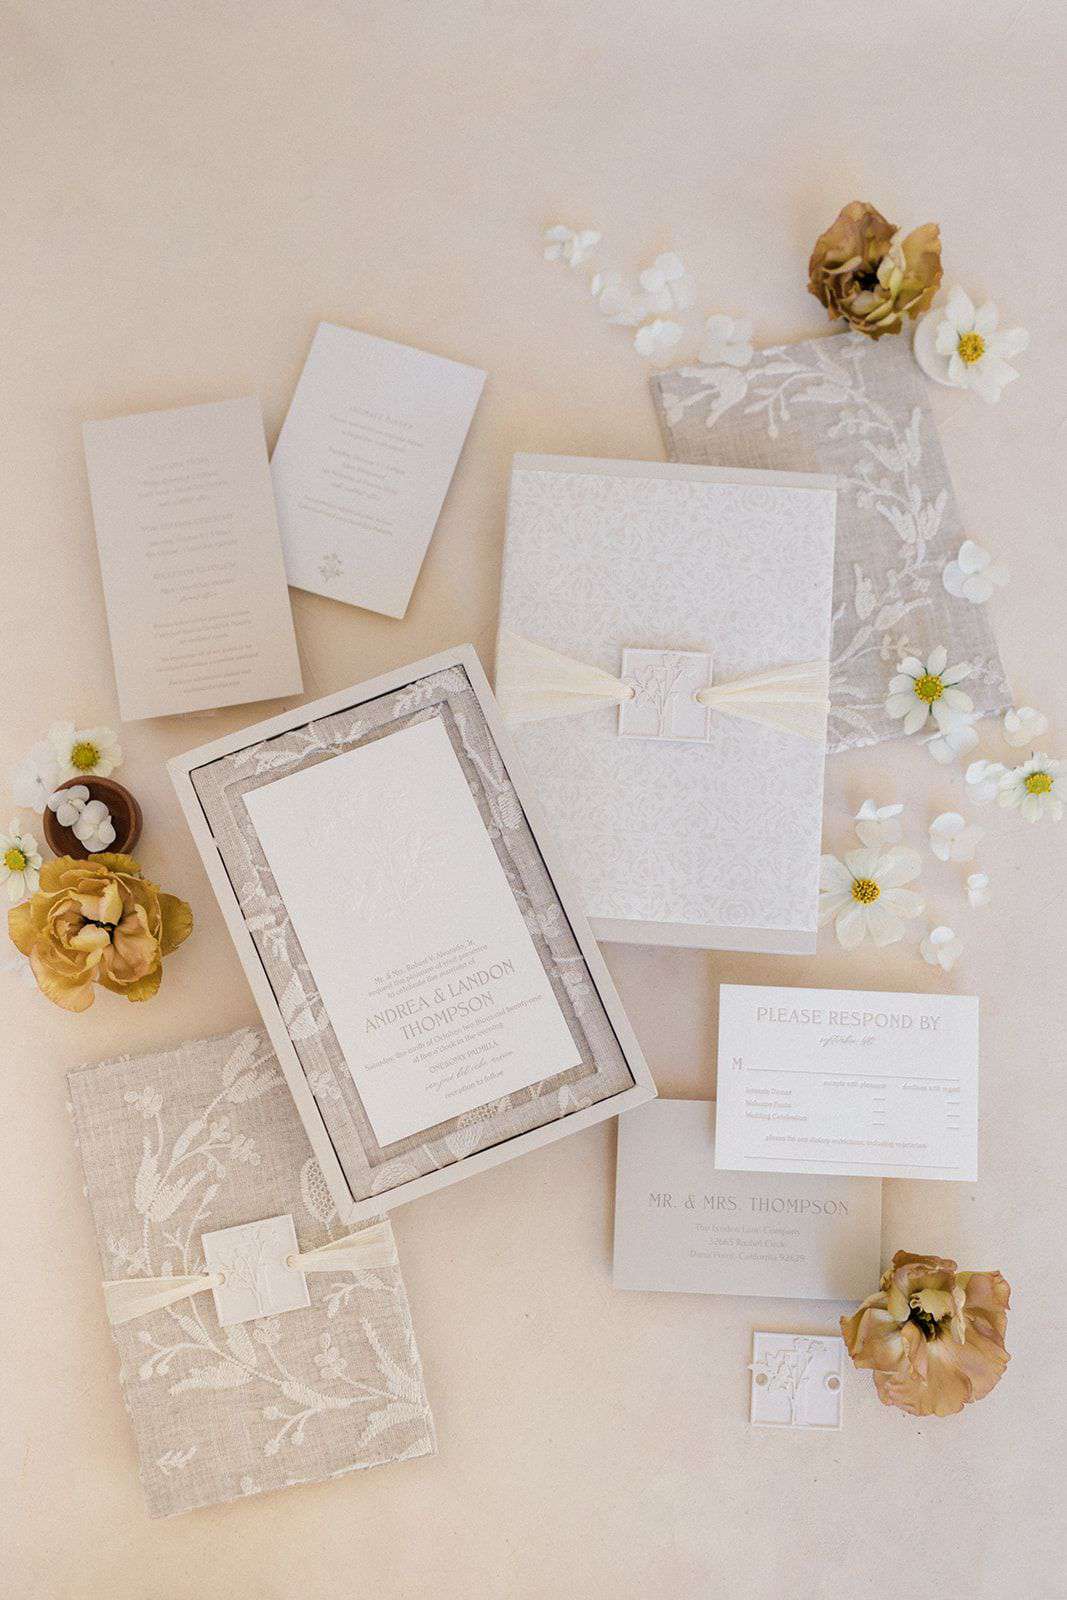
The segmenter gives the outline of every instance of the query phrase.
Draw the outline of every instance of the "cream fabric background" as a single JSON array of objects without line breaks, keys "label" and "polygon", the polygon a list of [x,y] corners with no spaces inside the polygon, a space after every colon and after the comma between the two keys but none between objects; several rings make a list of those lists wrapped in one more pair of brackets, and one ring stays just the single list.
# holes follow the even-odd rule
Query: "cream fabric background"
[{"label": "cream fabric background", "polygon": [[[819,330],[822,314],[803,288],[809,244],[846,199],[868,197],[902,224],[941,220],[950,269],[1034,331],[1022,378],[997,408],[940,389],[932,397],[967,528],[1014,562],[1013,584],[993,602],[1004,663],[1018,697],[1050,710],[1067,740],[1062,660],[1066,226],[1054,187],[1064,166],[1061,8],[1012,0],[935,1],[905,15],[856,15],[837,0],[722,7],[699,0],[492,0],[169,0],[9,0],[3,14],[5,286],[0,387],[4,542],[1,771],[60,713],[113,720],[116,706],[80,443],[81,418],[258,391],[273,439],[320,316],[486,366],[491,374],[459,474],[404,625],[303,594],[293,599],[309,694],[321,694],[468,636],[491,658],[507,469],[514,450],[663,458],[645,372],[621,331],[601,327],[576,278],[539,260],[538,228],[559,219],[609,228],[608,255],[624,268],[671,244],[685,253],[707,308],[754,314],[761,343]],[[4,1589],[36,1600],[320,1596],[625,1600],[851,1600],[880,1588],[1047,1600],[1063,1591],[1062,1275],[1064,854],[1067,826],[1024,829],[998,813],[985,850],[997,901],[965,922],[950,868],[926,870],[930,904],[969,936],[965,962],[946,986],[983,995],[982,1179],[977,1187],[887,1184],[884,1245],[942,1249],[1005,1272],[1015,1287],[1009,1374],[991,1397],[957,1420],[921,1422],[881,1409],[866,1378],[848,1377],[843,1433],[816,1439],[750,1432],[744,1382],[752,1326],[792,1326],[785,1304],[613,1294],[608,1280],[614,1129],[596,1128],[396,1213],[396,1232],[439,1433],[440,1457],[153,1526],[144,1517],[64,1102],[67,1068],[123,1050],[144,1051],[255,1020],[252,1003],[161,767],[165,756],[252,720],[248,710],[126,728],[126,779],[145,804],[144,864],[193,901],[200,927],[148,1007],[102,999],[85,1018],[61,1015],[3,976],[0,1191],[8,1281],[1,1311]],[[936,988],[940,981],[906,948],[848,957],[825,945],[817,960],[610,948],[607,955],[664,1094],[709,1094],[719,980]],[[829,774],[826,839],[836,847],[866,794],[914,794],[919,827],[960,792],[920,749],[839,756]]]}]

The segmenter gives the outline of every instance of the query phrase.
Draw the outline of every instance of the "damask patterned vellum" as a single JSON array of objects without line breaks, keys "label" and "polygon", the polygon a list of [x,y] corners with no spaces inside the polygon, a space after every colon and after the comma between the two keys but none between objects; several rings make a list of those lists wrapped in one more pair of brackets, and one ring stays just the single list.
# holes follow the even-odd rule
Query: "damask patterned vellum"
[{"label": "damask patterned vellum", "polygon": [[900,737],[902,724],[884,713],[887,685],[897,663],[905,655],[927,656],[938,645],[947,647],[950,661],[968,661],[973,669],[965,687],[980,714],[997,714],[1011,705],[1011,695],[985,609],[946,593],[940,575],[966,538],[921,374],[906,338],[872,341],[860,334],[847,333],[759,350],[747,368],[686,366],[653,376],[651,385],[670,457],[680,462],[834,474],[839,484],[828,749],[833,752]]},{"label": "damask patterned vellum", "polygon": [[[519,749],[569,855],[594,931],[602,939],[800,954],[815,948],[835,505],[833,484],[812,475],[728,472],[699,467],[547,456],[517,456],[511,475],[497,659],[497,692]],[[798,711],[808,713],[805,733],[764,723]],[[813,689],[761,681],[774,674],[811,677]]]},{"label": "damask patterned vellum", "polygon": [[[201,1292],[113,1328],[125,1401],[133,1424],[149,1515],[166,1516],[260,1492],[334,1477],[359,1469],[436,1452],[435,1435],[401,1271],[396,1264],[307,1275],[307,1305],[222,1327],[211,1292]],[[143,1058],[116,1060],[70,1074],[73,1115],[102,1259],[102,1277],[109,1281],[205,1273],[202,1237],[214,1231],[291,1215],[301,1253],[351,1231],[341,1225],[271,1047],[260,1030],[245,1030]]]}]

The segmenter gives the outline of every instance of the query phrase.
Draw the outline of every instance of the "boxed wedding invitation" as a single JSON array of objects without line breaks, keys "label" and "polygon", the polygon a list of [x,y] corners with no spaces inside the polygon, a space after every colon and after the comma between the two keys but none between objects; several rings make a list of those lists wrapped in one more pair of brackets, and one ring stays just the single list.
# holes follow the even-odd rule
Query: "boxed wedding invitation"
[{"label": "boxed wedding invitation", "polygon": [[403,1281],[388,1221],[379,1220],[346,1237],[268,1040],[256,1029],[157,1053],[77,1070],[69,1075],[73,1115],[100,1250],[104,1298],[121,1364],[120,1377],[137,1444],[149,1515],[161,1516],[435,1452],[435,1436]]},{"label": "boxed wedding invitation", "polygon": [[635,942],[800,953],[815,949],[835,508],[834,482],[820,477],[549,456],[516,456],[511,474],[496,672],[497,697],[576,873],[584,904],[598,938]]},{"label": "boxed wedding invitation", "polygon": [[84,423],[84,444],[122,720],[135,720],[300,694],[302,683],[258,399],[246,398]]},{"label": "boxed wedding invitation", "polygon": [[978,1108],[978,1001],[974,997],[727,985],[720,987],[717,1093],[716,1166],[738,1172],[829,1174],[973,1181],[977,1180]]},{"label": "boxed wedding invitation", "polygon": [[648,1100],[656,1091],[542,818],[537,797],[521,773],[474,650],[463,646],[181,756],[170,766],[184,809],[302,1117],[342,1218],[362,1218]]},{"label": "boxed wedding invitation", "polygon": [[270,462],[288,574],[291,585],[397,618],[403,618],[485,382],[484,371],[362,332],[323,322],[319,326]]},{"label": "boxed wedding invitation", "polygon": [[658,1100],[619,1121],[613,1273],[615,1288],[853,1302],[863,1299],[880,1275],[881,1236],[881,1185],[877,1180],[716,1171],[715,1162],[715,1103],[689,1100]]}]

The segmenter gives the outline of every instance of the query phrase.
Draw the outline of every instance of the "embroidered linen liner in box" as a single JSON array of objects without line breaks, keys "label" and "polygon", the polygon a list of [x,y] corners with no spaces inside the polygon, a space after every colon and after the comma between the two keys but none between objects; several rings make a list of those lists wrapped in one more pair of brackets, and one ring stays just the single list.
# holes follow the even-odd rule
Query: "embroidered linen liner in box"
[{"label": "embroidered linen liner in box", "polygon": [[985,608],[947,594],[940,574],[966,537],[921,376],[906,336],[876,342],[850,332],[757,351],[748,368],[685,366],[652,377],[652,391],[671,460],[683,463],[829,473],[838,477],[838,495],[828,749],[832,752],[901,737],[902,724],[884,713],[887,685],[898,661],[907,654],[925,657],[939,644],[948,648],[950,663],[969,661],[974,669],[964,686],[979,713],[1000,713],[1013,701]]},{"label": "embroidered linen liner in box", "polygon": [[[451,668],[193,770],[191,779],[297,1054],[355,1201],[380,1193],[629,1089],[634,1081],[465,671]],[[377,1142],[243,802],[245,793],[415,723],[441,717],[582,1059],[579,1067],[383,1148]]]},{"label": "embroidered linen liner in box", "polygon": [[[404,1284],[398,1265],[308,1275],[309,1307],[220,1329],[211,1294],[200,1294],[112,1329],[121,1360],[120,1380],[138,1444],[141,1477],[150,1516],[166,1516],[249,1494],[338,1476],[356,1469],[432,1453],[437,1448]],[[270,1043],[258,1028],[156,1054],[77,1070],[69,1076],[74,1119],[106,1280],[203,1272],[202,1233],[291,1213],[300,1250],[311,1250],[352,1229],[340,1223]]]}]

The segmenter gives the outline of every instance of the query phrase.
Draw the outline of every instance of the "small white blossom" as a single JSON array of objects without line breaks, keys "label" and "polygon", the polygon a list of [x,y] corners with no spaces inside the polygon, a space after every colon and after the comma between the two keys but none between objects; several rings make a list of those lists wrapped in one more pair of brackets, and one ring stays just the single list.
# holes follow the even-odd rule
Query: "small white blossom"
[{"label": "small white blossom", "polygon": [[942,380],[956,387],[972,389],[989,403],[999,400],[1003,387],[1019,376],[1017,370],[1010,365],[1010,359],[1025,350],[1029,342],[1029,334],[1022,328],[998,331],[998,312],[991,301],[977,308],[963,289],[956,287],[952,291],[944,309],[935,325],[933,347],[944,368]]},{"label": "small white blossom", "polygon": [[968,695],[956,686],[972,673],[970,664],[964,663],[949,668],[947,650],[939,646],[931,652],[925,664],[917,656],[907,656],[899,663],[896,674],[890,681],[885,708],[889,718],[903,719],[903,733],[908,735],[918,732],[931,716],[942,731],[956,713],[973,711],[973,703]]},{"label": "small white blossom", "polygon": [[603,236],[596,230],[575,231],[563,225],[554,225],[544,229],[543,236],[545,243],[544,257],[546,261],[562,260],[575,269],[581,267]]},{"label": "small white blossom", "polygon": [[74,785],[68,788],[58,790],[48,797],[47,808],[54,813],[60,826],[73,829],[90,797],[90,790],[84,785]]},{"label": "small white blossom", "polygon": [[972,873],[967,877],[966,884],[968,900],[971,908],[978,908],[988,904],[991,898],[991,889],[989,876],[985,873]]},{"label": "small white blossom", "polygon": [[726,365],[739,368],[748,367],[753,357],[752,335],[753,327],[751,319],[735,319],[723,314],[713,314],[706,319],[703,341],[699,353],[700,361],[705,365]]},{"label": "small white blossom", "polygon": [[968,824],[960,813],[946,811],[932,821],[929,828],[930,847],[934,855],[942,861],[969,861],[973,859],[978,844],[985,835],[986,831],[972,824]]},{"label": "small white blossom", "polygon": [[42,862],[35,837],[22,829],[19,818],[15,817],[9,824],[7,834],[0,832],[0,884],[12,905],[37,892]]},{"label": "small white blossom", "polygon": [[648,316],[650,308],[645,298],[635,293],[618,272],[596,273],[590,283],[591,292],[601,312],[613,325],[636,327]]},{"label": "small white blossom", "polygon": [[1015,748],[1032,747],[1049,730],[1049,721],[1047,716],[1031,707],[1024,706],[1008,711],[1003,718],[1003,735],[1006,743]]},{"label": "small white blossom", "polygon": [[939,721],[937,732],[924,738],[923,742],[932,758],[942,765],[949,765],[961,755],[966,754],[978,744],[979,737],[974,725],[979,719],[979,713],[946,712]]},{"label": "small white blossom", "polygon": [[924,959],[931,965],[937,966],[946,971],[953,968],[962,953],[962,942],[951,928],[943,924],[932,929],[928,935],[922,940],[920,948]]},{"label": "small white blossom", "polygon": [[1067,777],[1063,773],[1063,763],[1043,753],[1035,753],[1028,762],[1017,768],[1007,771],[998,783],[997,801],[1001,807],[1019,809],[1024,819],[1034,822],[1047,815],[1057,822],[1062,818],[1064,797],[1067,792]]},{"label": "small white blossom", "polygon": [[903,835],[899,818],[904,809],[902,803],[878,807],[872,799],[866,799],[856,814],[856,832],[862,844],[870,848],[877,848],[898,843]]},{"label": "small white blossom", "polygon": [[656,318],[638,329],[634,337],[634,347],[641,355],[653,360],[667,359],[682,337],[684,331],[681,325],[673,321]]},{"label": "small white blossom", "polygon": [[984,759],[980,759],[971,763],[966,769],[965,780],[970,798],[977,803],[987,803],[996,797],[1002,779],[1008,771],[1004,764]]},{"label": "small white blossom", "polygon": [[72,723],[53,725],[48,735],[58,764],[58,783],[76,777],[108,777],[122,762],[122,753],[115,732],[102,726],[78,731]]},{"label": "small white blossom", "polygon": [[866,848],[848,853],[842,861],[831,855],[823,855],[820,875],[819,926],[833,919],[838,942],[845,948],[853,948],[869,937],[877,947],[900,941],[906,931],[905,920],[921,914],[924,908],[923,896],[905,886],[919,876],[922,864],[918,852],[897,845],[883,850]]},{"label": "small white blossom", "polygon": [[639,273],[639,283],[648,298],[650,310],[657,312],[686,309],[691,303],[691,293],[682,260],[676,253],[670,252],[657,255],[652,266]]},{"label": "small white blossom", "polygon": [[943,586],[951,596],[964,599],[974,604],[982,604],[989,600],[996,588],[1005,586],[1009,579],[1009,569],[1004,562],[994,562],[992,555],[973,540],[967,539],[961,546],[956,558],[944,567],[942,575]]}]

